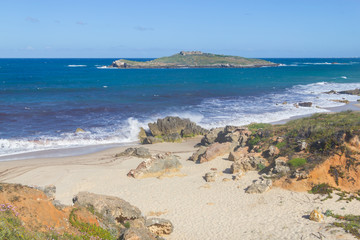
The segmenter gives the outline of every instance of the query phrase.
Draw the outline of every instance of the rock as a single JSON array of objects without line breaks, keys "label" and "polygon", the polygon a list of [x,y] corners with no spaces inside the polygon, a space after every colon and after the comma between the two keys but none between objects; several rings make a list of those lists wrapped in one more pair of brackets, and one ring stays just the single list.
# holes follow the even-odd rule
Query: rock
[{"label": "rock", "polygon": [[222,182],[227,182],[232,180],[228,178],[223,178]]},{"label": "rock", "polygon": [[157,238],[146,228],[128,228],[130,229],[125,229],[123,233],[121,235],[119,239],[122,240],[157,240]]},{"label": "rock", "polygon": [[262,179],[258,180],[247,188],[245,192],[250,194],[259,193],[263,193],[267,191],[271,188],[272,185],[272,181],[269,179]]},{"label": "rock", "polygon": [[[178,117],[174,117],[168,116],[170,117],[166,117],[163,119],[158,119],[156,123],[150,123],[148,124],[151,134],[156,137],[157,136],[169,136],[176,133],[180,136],[180,133],[183,137],[187,137],[199,135],[203,135],[209,131],[205,129],[204,129],[192,122],[188,119],[182,119]],[[172,139],[172,137],[169,138]]]},{"label": "rock", "polygon": [[233,161],[237,161],[242,158],[246,157],[248,153],[248,149],[250,148],[247,147],[240,147],[238,148],[234,151],[232,151],[229,153],[228,160]]},{"label": "rock", "polygon": [[102,195],[86,192],[79,192],[73,199],[75,206],[80,206],[88,208],[90,207],[94,209],[95,211],[103,216],[103,219],[107,219],[112,223],[123,223],[128,220],[133,220],[142,218],[141,211],[136,207],[132,205],[126,201],[120,198],[111,196]]},{"label": "rock", "polygon": [[360,96],[360,89],[358,88],[357,88],[353,90],[349,90],[337,92],[340,94],[343,94],[356,95]]},{"label": "rock", "polygon": [[277,155],[281,152],[280,151],[276,146],[271,145],[269,148],[269,153],[268,151],[269,156],[272,156]]},{"label": "rock", "polygon": [[179,142],[183,141],[181,139],[181,137],[179,133],[170,133],[172,134],[165,135],[162,137],[165,142]]},{"label": "rock", "polygon": [[164,140],[162,138],[149,136],[149,137],[144,138],[142,142],[144,144],[152,144],[164,142]]},{"label": "rock", "polygon": [[289,171],[290,173],[290,169],[285,160],[286,159],[282,157],[275,159],[275,165],[272,172],[275,174],[277,174],[286,175]]},{"label": "rock", "polygon": [[229,152],[231,149],[231,143],[215,143],[209,146],[204,154],[200,156],[199,161],[199,163],[202,163],[210,161]]},{"label": "rock", "polygon": [[199,157],[203,155],[206,152],[207,148],[207,147],[202,146],[194,153],[193,154],[189,159],[190,160],[195,162],[199,161]]},{"label": "rock", "polygon": [[332,100],[330,101],[342,103],[349,104],[349,101],[344,99],[342,100]]},{"label": "rock", "polygon": [[179,170],[182,166],[178,159],[178,157],[169,153],[165,153],[167,154],[159,154],[154,157],[151,157],[151,159],[146,160],[139,164],[137,168],[135,169],[130,170],[130,171],[127,175],[127,176],[137,178],[158,177],[166,173],[171,172],[179,171]]},{"label": "rock", "polygon": [[217,175],[217,173],[215,172],[210,172],[206,173],[204,177],[206,182],[215,182]]},{"label": "rock", "polygon": [[311,107],[312,106],[312,102],[300,102],[299,104],[298,102],[298,106],[303,107]]},{"label": "rock", "polygon": [[294,178],[296,178],[298,180],[306,179],[310,176],[309,175],[306,171],[296,170],[292,173],[291,177]]},{"label": "rock", "polygon": [[238,173],[233,176],[233,180],[236,181],[240,180],[243,176],[245,174],[240,170]]},{"label": "rock", "polygon": [[84,132],[86,131],[81,128],[77,128],[75,132],[76,133],[86,133]]},{"label": "rock", "polygon": [[150,158],[151,156],[151,155],[148,149],[143,147],[138,147],[140,148],[128,148],[123,152],[115,155],[115,157],[128,156],[132,156],[142,158]]},{"label": "rock", "polygon": [[313,210],[310,214],[310,215],[309,219],[313,221],[320,222],[324,219],[324,216],[316,210]]},{"label": "rock", "polygon": [[302,151],[306,150],[306,149],[308,145],[305,141],[300,141],[299,143],[299,147],[300,151]]},{"label": "rock", "polygon": [[55,198],[56,190],[56,186],[54,185],[47,185],[43,187],[34,187],[37,189],[45,193],[45,194],[50,200],[54,200]]},{"label": "rock", "polygon": [[338,93],[334,90],[331,90],[327,92],[323,92],[326,94],[336,94]]},{"label": "rock", "polygon": [[350,145],[359,149],[360,147],[360,140],[358,135],[356,135],[352,137],[349,141],[349,143]]},{"label": "rock", "polygon": [[231,167],[233,173],[236,173],[240,171],[240,170],[245,172],[248,171],[253,170],[257,170],[259,169],[260,165],[265,165],[266,161],[266,160],[259,156],[259,154],[250,153],[243,158],[241,158],[233,163]]},{"label": "rock", "polygon": [[211,129],[210,132],[209,132],[206,134],[205,135],[201,140],[201,145],[206,146],[208,146],[214,143],[216,142],[214,141],[218,138],[218,134],[224,130],[224,128],[214,128],[216,129]]},{"label": "rock", "polygon": [[140,141],[142,144],[144,140],[147,136],[145,129],[141,127],[140,130],[139,134],[138,135]]},{"label": "rock", "polygon": [[154,234],[159,236],[168,235],[172,233],[174,228],[172,223],[168,220],[160,218],[148,218],[150,219],[146,219],[145,225],[150,232]]}]

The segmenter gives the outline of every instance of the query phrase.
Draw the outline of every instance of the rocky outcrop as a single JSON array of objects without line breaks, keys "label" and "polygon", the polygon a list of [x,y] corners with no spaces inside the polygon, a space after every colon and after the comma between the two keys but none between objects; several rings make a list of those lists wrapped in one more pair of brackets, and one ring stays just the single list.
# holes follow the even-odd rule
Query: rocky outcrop
[{"label": "rocky outcrop", "polygon": [[352,90],[348,90],[337,92],[340,94],[356,95],[360,96],[360,89],[358,88]]},{"label": "rocky outcrop", "polygon": [[228,143],[215,143],[208,147],[204,154],[200,155],[197,161],[199,162],[197,163],[202,163],[210,161],[220,156],[222,156],[229,152],[231,149],[231,144],[227,142]]},{"label": "rocky outcrop", "polygon": [[173,224],[168,220],[160,218],[148,218],[150,219],[146,219],[145,225],[148,230],[152,233],[158,236],[161,236],[168,235],[172,233],[174,228]]},{"label": "rocky outcrop", "polygon": [[192,122],[188,119],[182,119],[178,117],[172,117],[170,116],[163,119],[158,119],[157,122],[148,124],[150,131],[145,138],[143,133],[139,136],[142,143],[147,144],[151,144],[151,143],[164,141],[169,142],[179,142],[182,138],[193,137],[199,135],[204,135],[209,131],[201,127]]},{"label": "rocky outcrop", "polygon": [[87,192],[79,192],[73,199],[73,203],[77,206],[82,206],[82,207],[94,209],[94,211],[102,215],[104,219],[108,219],[112,223],[123,223],[126,221],[138,219],[143,219],[141,212],[138,208],[132,205],[126,201],[120,198],[112,196],[101,195]]},{"label": "rocky outcrop", "polygon": [[128,148],[123,152],[115,155],[115,157],[128,156],[132,156],[140,158],[150,158],[151,156],[151,155],[148,149],[143,147],[138,147],[140,148]]},{"label": "rocky outcrop", "polygon": [[272,184],[272,180],[268,179],[259,179],[247,188],[245,192],[251,194],[258,194],[263,193],[267,191],[271,188]]},{"label": "rocky outcrop", "polygon": [[210,132],[205,135],[201,141],[202,146],[208,146],[216,142],[221,143],[227,142],[234,143],[234,146],[239,146],[243,147],[245,146],[249,136],[251,135],[251,131],[250,131],[245,127],[231,126],[227,126],[224,128],[217,128],[210,130]]},{"label": "rocky outcrop", "polygon": [[152,157],[151,158],[140,163],[136,169],[132,169],[127,175],[127,176],[137,178],[158,177],[167,173],[172,172],[178,171],[182,166],[178,159],[178,157],[169,153],[165,153],[167,154],[157,154],[156,156]]}]

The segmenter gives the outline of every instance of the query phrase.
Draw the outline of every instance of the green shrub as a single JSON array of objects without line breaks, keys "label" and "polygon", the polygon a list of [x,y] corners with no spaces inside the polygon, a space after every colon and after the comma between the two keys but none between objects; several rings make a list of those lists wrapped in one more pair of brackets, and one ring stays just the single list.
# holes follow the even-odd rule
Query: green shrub
[{"label": "green shrub", "polygon": [[69,217],[69,221],[72,226],[76,228],[82,233],[83,233],[82,238],[88,240],[88,239],[92,239],[93,237],[97,237],[104,240],[111,240],[115,238],[110,234],[110,232],[94,224],[87,223],[79,221],[75,213],[78,209],[74,208],[71,212]]},{"label": "green shrub", "polygon": [[294,158],[290,160],[289,159],[288,164],[291,166],[295,168],[301,167],[305,165],[307,162],[308,161],[304,158]]},{"label": "green shrub", "polygon": [[282,142],[280,142],[275,145],[278,149],[280,149],[286,146],[286,142],[284,141]]},{"label": "green shrub", "polygon": [[325,183],[320,184],[316,185],[308,192],[314,194],[319,194],[323,195],[330,194],[333,192],[333,188],[329,185]]}]

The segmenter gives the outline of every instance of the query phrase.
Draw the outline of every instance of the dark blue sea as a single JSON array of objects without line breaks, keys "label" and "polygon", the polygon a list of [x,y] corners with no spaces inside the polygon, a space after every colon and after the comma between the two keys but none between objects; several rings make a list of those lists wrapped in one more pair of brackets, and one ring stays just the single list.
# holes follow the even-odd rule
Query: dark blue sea
[{"label": "dark blue sea", "polygon": [[[55,149],[105,144],[129,143],[137,140],[139,127],[146,127],[148,123],[169,115],[188,118],[206,128],[228,125],[242,125],[254,122],[272,122],[295,116],[329,111],[323,108],[338,106],[342,104],[330,100],[343,99],[355,101],[360,97],[345,95],[330,95],[322,93],[331,90],[344,90],[360,88],[360,58],[342,59],[292,59],[265,59],[281,64],[279,67],[269,67],[242,69],[111,69],[103,67],[112,63],[116,59],[0,59],[0,156],[49,149]],[[293,104],[303,101],[314,102],[311,108],[296,108]],[[85,129],[86,133],[74,133],[77,128]]]}]

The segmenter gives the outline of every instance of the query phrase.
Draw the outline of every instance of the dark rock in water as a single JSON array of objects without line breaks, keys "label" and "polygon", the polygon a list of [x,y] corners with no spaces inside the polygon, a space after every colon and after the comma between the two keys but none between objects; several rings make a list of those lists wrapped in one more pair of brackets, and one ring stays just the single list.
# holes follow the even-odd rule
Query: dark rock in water
[{"label": "dark rock in water", "polygon": [[336,94],[338,93],[334,90],[331,90],[327,92],[323,92],[326,94]]},{"label": "dark rock in water", "polygon": [[147,160],[140,163],[136,169],[132,169],[127,175],[127,176],[137,178],[158,177],[166,173],[178,171],[182,166],[178,159],[178,157],[169,153],[165,153],[167,154],[159,154],[152,158]]},{"label": "dark rock in water", "polygon": [[120,198],[116,197],[97,194],[86,192],[80,192],[74,197],[73,201],[76,206],[82,206],[87,208],[91,207],[98,213],[102,215],[103,219],[107,219],[112,223],[123,223],[128,220],[140,219],[143,218],[139,209],[126,201]]},{"label": "dark rock in water", "polygon": [[151,155],[148,149],[143,147],[138,147],[140,148],[128,148],[123,152],[115,155],[115,157],[128,156],[132,156],[142,158],[150,158],[151,156]]},{"label": "dark rock in water", "polygon": [[312,102],[300,102],[299,104],[298,102],[298,106],[303,107],[311,107],[312,106]]},{"label": "dark rock in water", "polygon": [[145,225],[150,232],[158,236],[168,235],[172,233],[174,228],[172,223],[168,220],[160,218],[148,218],[150,219],[146,219]]},{"label": "dark rock in water", "polygon": [[343,94],[356,95],[360,96],[360,89],[358,88],[357,88],[353,90],[349,90],[337,92],[340,94]]}]

